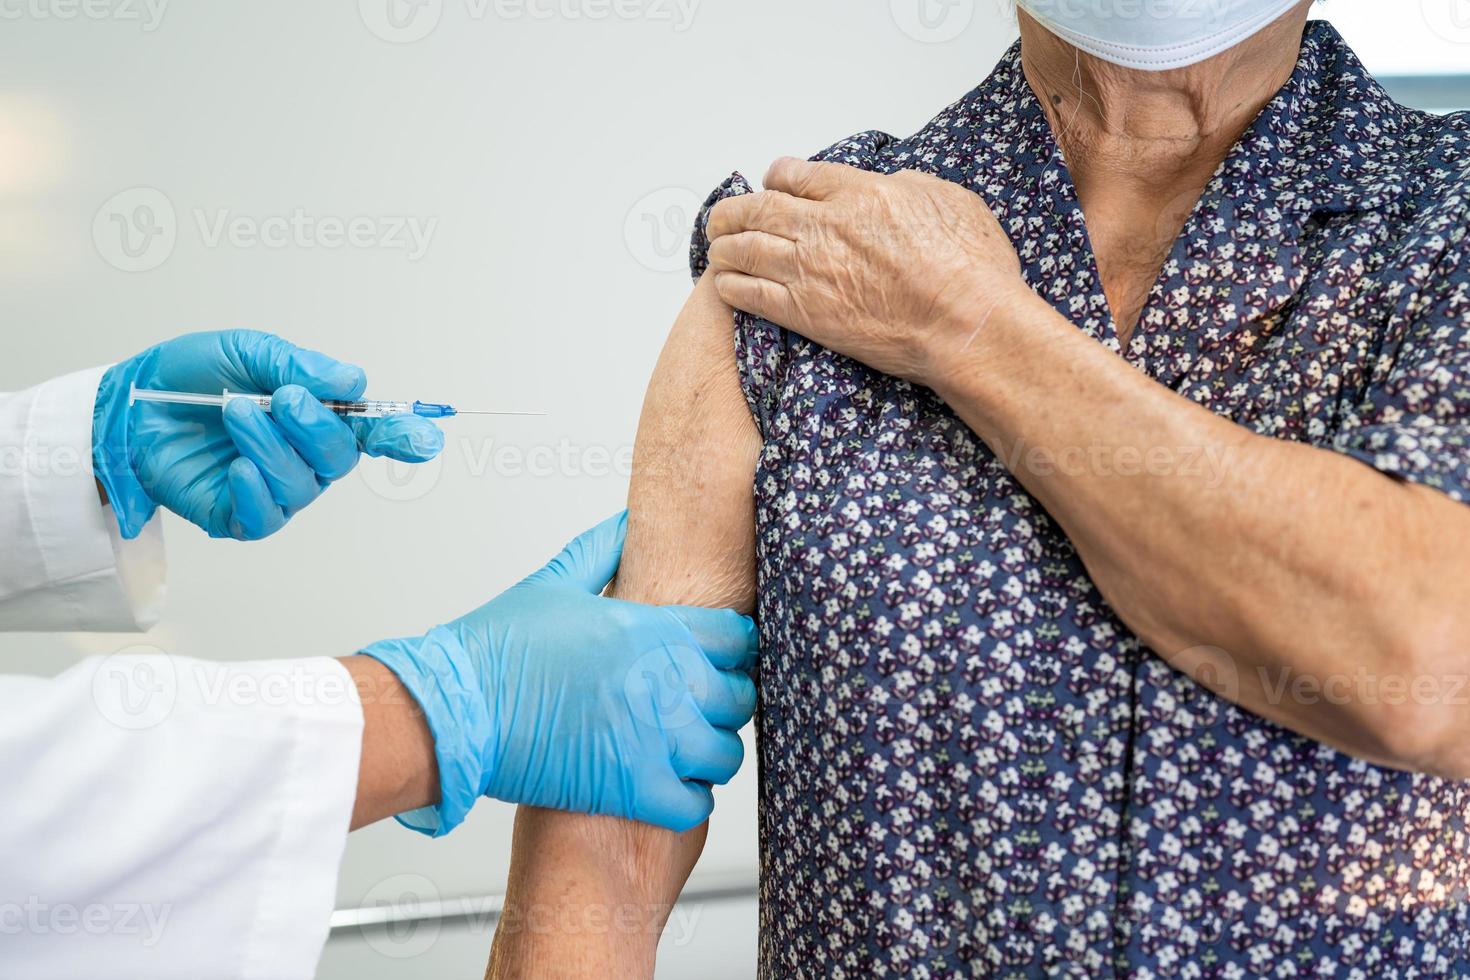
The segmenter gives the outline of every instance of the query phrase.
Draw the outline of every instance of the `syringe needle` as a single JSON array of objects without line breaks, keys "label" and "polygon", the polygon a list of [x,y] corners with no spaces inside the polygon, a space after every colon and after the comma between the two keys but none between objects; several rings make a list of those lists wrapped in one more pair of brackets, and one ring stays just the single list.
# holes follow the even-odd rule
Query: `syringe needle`
[{"label": "syringe needle", "polygon": [[544,417],[548,414],[544,412],[537,412],[475,411],[457,410],[456,415],[498,416],[507,417]]}]

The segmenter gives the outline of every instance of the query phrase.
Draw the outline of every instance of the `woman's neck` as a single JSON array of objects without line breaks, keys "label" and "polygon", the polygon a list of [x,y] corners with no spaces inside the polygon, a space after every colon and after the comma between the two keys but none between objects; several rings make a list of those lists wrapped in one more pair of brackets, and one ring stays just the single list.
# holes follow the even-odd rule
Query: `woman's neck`
[{"label": "woman's neck", "polygon": [[1022,39],[1022,65],[1027,80],[1042,103],[1079,187],[1096,177],[1142,183],[1164,189],[1210,175],[1270,99],[1286,83],[1295,68],[1310,1],[1306,0],[1296,9],[1246,41],[1213,58],[1186,68],[1151,73],[1119,67],[1087,54],[1049,32],[1023,10],[1018,12]]},{"label": "woman's neck", "polygon": [[1173,246],[1210,179],[1245,130],[1294,71],[1310,0],[1306,0],[1294,11],[1231,50],[1195,66],[1160,72],[1147,72],[1119,67],[1087,54],[1050,33],[1022,10],[1020,16],[1023,73],[1040,101],[1065,157],[1083,212],[1102,284],[1110,305],[1118,340],[1127,344]]}]

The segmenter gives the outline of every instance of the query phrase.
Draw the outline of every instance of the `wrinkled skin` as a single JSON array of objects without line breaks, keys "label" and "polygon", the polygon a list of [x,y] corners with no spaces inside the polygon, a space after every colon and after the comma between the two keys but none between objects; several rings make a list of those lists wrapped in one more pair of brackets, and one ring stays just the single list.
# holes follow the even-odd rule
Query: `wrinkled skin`
[{"label": "wrinkled skin", "polygon": [[959,185],[911,170],[883,176],[836,164],[813,163],[787,158],[774,163],[764,179],[765,192],[726,199],[713,209],[709,223],[710,263],[719,296],[730,305],[785,327],[874,368],[921,384],[931,384],[950,355],[966,348],[999,304],[1012,302],[1025,287],[1015,249],[982,198]]}]

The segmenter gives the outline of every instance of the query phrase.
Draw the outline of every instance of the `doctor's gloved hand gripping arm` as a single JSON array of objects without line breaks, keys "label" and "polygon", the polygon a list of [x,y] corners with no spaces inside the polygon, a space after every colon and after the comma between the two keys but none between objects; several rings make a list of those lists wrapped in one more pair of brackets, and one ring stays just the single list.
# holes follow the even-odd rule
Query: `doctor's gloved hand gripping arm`
[{"label": "doctor's gloved hand gripping arm", "polygon": [[[477,611],[415,639],[380,642],[354,657],[221,663],[129,651],[88,660],[54,678],[0,676],[0,768],[12,805],[0,829],[0,932],[5,964],[27,977],[310,977],[325,941],[346,830],[393,814],[428,833],[447,833],[481,795],[685,827],[703,819],[711,807],[709,784],[726,780],[739,763],[730,732],[749,719],[754,692],[743,672],[753,657],[753,629],[738,615],[637,605],[598,596],[621,556],[624,524],[616,519],[579,538],[549,565]],[[438,434],[404,418],[353,429],[314,410],[316,397],[348,397],[361,387],[361,372],[263,335],[235,333],[186,337],[113,368],[82,373],[0,399],[0,445],[24,449],[0,475],[0,629],[130,631],[152,622],[163,561],[152,509],[165,505],[217,535],[251,539],[276,530],[365,451],[424,459],[439,447]],[[222,388],[276,392],[272,416],[228,416],[147,405],[120,408],[117,393],[131,385],[201,391]],[[105,912],[117,917],[116,929],[77,928]]]},{"label": "doctor's gloved hand gripping arm", "polygon": [[[438,803],[427,797],[405,814],[401,796],[374,812],[375,792],[360,793],[357,822],[397,813],[405,825],[439,837],[458,824],[480,796],[552,809],[621,817],[683,832],[704,822],[713,810],[711,785],[729,782],[743,761],[743,746],[736,732],[753,717],[756,690],[747,672],[754,666],[757,641],[753,622],[732,610],[644,605],[600,596],[619,568],[628,518],[623,513],[582,534],[544,567],[485,606],[420,638],[375,643],[362,653],[390,669],[422,709],[433,737]],[[361,663],[349,667],[361,678]]]}]

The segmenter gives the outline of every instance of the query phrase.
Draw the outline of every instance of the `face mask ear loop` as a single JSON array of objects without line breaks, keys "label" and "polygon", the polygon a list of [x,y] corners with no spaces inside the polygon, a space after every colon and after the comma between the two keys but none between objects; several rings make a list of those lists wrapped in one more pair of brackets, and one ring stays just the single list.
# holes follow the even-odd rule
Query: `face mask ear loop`
[{"label": "face mask ear loop", "polygon": [[1065,134],[1069,137],[1073,125],[1080,114],[1084,98],[1091,99],[1097,107],[1100,117],[1103,113],[1103,108],[1099,101],[1086,92],[1083,86],[1083,78],[1080,65],[1081,49],[1074,49],[1075,62],[1074,67],[1074,74],[1072,79],[1077,96],[1077,104],[1066,126]]},{"label": "face mask ear loop", "polygon": [[1081,68],[1081,49],[1074,46],[1075,60],[1073,82],[1077,98],[1077,102],[1069,117],[1063,122],[1059,119],[1061,130],[1054,139],[1055,147],[1048,165],[1058,163],[1058,156],[1062,153],[1064,141],[1070,137],[1074,125],[1081,111],[1083,99],[1088,99],[1097,107],[1100,117],[1105,113],[1099,100],[1084,90]]}]

